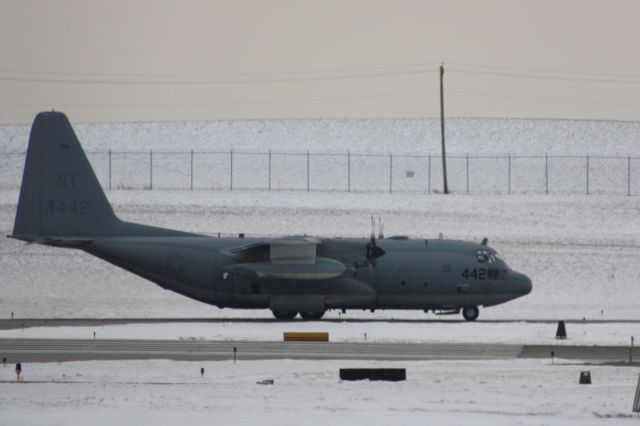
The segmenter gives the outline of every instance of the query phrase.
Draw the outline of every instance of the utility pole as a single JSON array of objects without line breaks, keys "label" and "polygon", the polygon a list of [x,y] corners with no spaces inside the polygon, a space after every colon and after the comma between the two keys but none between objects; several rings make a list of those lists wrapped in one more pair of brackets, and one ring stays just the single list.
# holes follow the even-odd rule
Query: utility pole
[{"label": "utility pole", "polygon": [[440,67],[440,93],[441,127],[442,156],[443,181],[444,187],[444,193],[449,194],[447,180],[446,161],[445,138],[444,108],[444,95],[443,84],[444,68],[443,63]]}]

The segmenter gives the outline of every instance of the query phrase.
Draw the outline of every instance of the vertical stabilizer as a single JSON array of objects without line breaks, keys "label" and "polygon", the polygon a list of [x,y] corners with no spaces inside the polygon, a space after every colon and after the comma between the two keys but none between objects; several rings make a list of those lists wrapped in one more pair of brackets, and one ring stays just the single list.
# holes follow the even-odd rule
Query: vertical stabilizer
[{"label": "vertical stabilizer", "polygon": [[19,200],[12,237],[32,241],[54,237],[83,237],[109,234],[118,221],[74,132],[66,116],[59,112],[44,112],[37,115],[32,126],[27,152]]}]

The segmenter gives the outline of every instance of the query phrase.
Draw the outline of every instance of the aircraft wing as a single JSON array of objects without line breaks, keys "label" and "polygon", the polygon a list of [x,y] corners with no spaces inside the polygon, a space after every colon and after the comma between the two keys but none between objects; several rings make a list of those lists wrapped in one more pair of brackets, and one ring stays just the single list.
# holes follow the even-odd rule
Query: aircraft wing
[{"label": "aircraft wing", "polygon": [[269,279],[318,280],[336,278],[344,274],[346,267],[342,262],[333,259],[317,257],[317,246],[323,243],[319,239],[307,237],[287,237],[256,242],[248,245],[227,250],[227,254],[234,258],[238,262],[224,267],[225,271],[232,272]]}]

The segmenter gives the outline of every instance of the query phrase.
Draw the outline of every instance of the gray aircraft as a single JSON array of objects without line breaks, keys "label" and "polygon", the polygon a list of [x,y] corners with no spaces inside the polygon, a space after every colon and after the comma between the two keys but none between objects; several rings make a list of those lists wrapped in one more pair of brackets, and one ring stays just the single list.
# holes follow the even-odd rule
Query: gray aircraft
[{"label": "gray aircraft", "polygon": [[218,238],[122,221],[116,217],[66,116],[59,112],[43,112],[36,116],[31,131],[12,238],[55,247],[79,249],[187,297],[223,308],[270,309],[277,319],[293,319],[299,313],[303,319],[320,319],[328,309],[404,309],[416,309],[438,313],[462,313],[465,320],[474,321],[479,315],[479,306],[491,306],[503,303],[530,293],[532,285],[528,277],[511,269],[485,241],[479,243],[441,239],[413,239],[402,236],[376,239],[373,230],[370,238],[359,239],[292,236],[277,238]]}]

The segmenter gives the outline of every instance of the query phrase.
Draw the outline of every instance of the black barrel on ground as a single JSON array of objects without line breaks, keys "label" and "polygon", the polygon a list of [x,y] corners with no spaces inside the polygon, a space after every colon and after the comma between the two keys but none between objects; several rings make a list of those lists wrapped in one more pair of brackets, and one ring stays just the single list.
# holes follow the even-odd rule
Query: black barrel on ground
[{"label": "black barrel on ground", "polygon": [[580,375],[579,384],[591,384],[591,378],[590,371],[582,371]]},{"label": "black barrel on ground", "polygon": [[402,381],[406,380],[406,369],[402,368],[346,368],[344,369],[340,369],[340,379],[343,380],[353,381],[358,380],[385,381]]},{"label": "black barrel on ground", "polygon": [[558,321],[556,336],[556,339],[566,339],[567,337],[565,321]]}]

